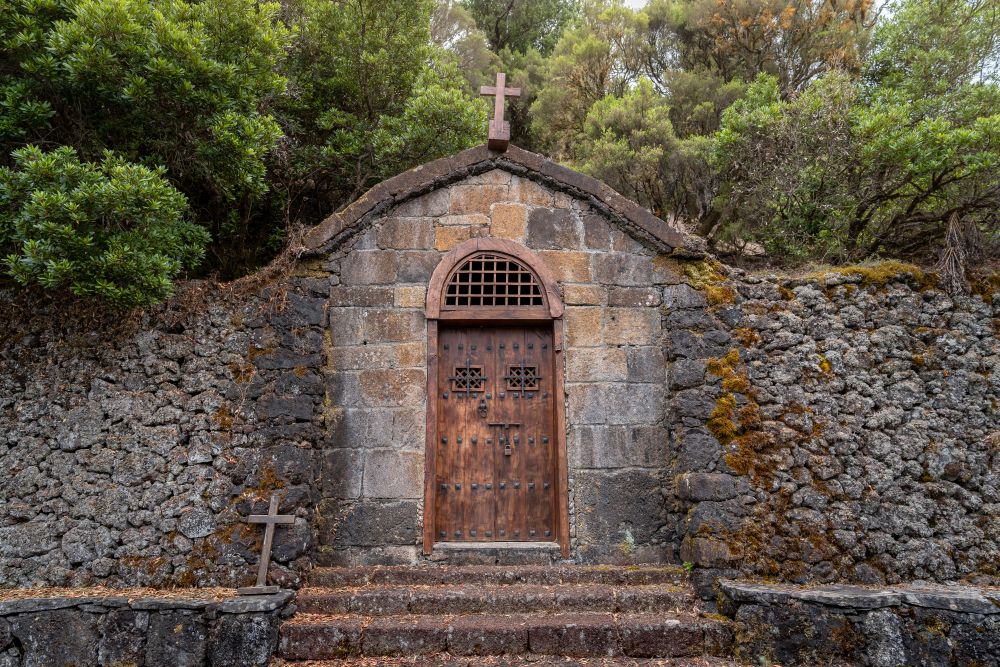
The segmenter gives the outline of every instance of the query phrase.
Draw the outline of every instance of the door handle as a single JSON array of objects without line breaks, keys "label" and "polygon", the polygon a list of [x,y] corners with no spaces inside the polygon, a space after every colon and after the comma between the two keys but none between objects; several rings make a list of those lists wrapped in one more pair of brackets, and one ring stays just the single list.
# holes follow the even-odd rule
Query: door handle
[{"label": "door handle", "polygon": [[486,418],[488,411],[488,406],[486,402],[485,398],[481,398],[478,407],[478,413],[481,418]]}]

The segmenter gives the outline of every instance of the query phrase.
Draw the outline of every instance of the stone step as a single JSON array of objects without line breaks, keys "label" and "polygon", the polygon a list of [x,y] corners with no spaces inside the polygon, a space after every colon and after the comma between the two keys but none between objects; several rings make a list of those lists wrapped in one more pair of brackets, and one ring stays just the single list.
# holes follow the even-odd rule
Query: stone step
[{"label": "stone step", "polygon": [[287,660],[314,660],[367,656],[409,656],[447,652],[453,655],[505,655],[538,654],[573,657],[692,657],[706,655],[727,655],[732,642],[732,635],[727,623],[690,614],[645,613],[641,614],[621,614],[580,612],[531,615],[400,616],[322,615],[298,614],[281,626],[279,654]]},{"label": "stone step", "polygon": [[442,586],[381,586],[357,588],[303,588],[298,592],[296,603],[299,613],[358,614],[376,616],[410,614],[425,615],[436,614],[440,615],[482,613],[505,614],[553,611],[596,611],[622,613],[666,611],[692,611],[698,604],[690,587],[665,584],[623,586],[607,584],[505,585],[490,584],[480,585],[465,584]]},{"label": "stone step", "polygon": [[424,656],[351,658],[313,661],[287,661],[279,658],[273,667],[384,667],[740,667],[740,664],[727,659],[711,657],[681,658],[586,658],[582,659],[560,656],[532,655],[474,656],[456,656],[448,654],[433,654]]},{"label": "stone step", "polygon": [[487,565],[425,565],[415,566],[327,567],[314,569],[307,578],[310,586],[335,588],[374,585],[442,585],[463,584],[486,585],[531,584],[545,585],[566,584],[605,584],[616,585],[681,584],[687,580],[687,574],[681,567],[668,565],[627,566],[535,565],[505,566]]}]

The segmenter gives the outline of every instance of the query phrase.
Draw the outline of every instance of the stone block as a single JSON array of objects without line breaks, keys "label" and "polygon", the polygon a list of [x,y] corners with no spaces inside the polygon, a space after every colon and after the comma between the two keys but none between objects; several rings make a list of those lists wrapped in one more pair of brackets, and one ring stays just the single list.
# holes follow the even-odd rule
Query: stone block
[{"label": "stone block", "polygon": [[524,239],[526,227],[527,215],[526,208],[520,204],[494,204],[491,211],[491,220],[490,233],[493,237],[520,241]]},{"label": "stone block", "polygon": [[686,389],[673,394],[672,406],[680,417],[689,417],[699,421],[704,421],[708,419],[715,407],[715,399],[706,389]]},{"label": "stone block", "polygon": [[430,218],[400,218],[395,217],[384,219],[378,224],[376,234],[376,242],[381,249],[411,249],[424,250],[429,249],[433,246],[434,236],[434,220]]},{"label": "stone block", "polygon": [[423,403],[426,386],[426,372],[422,369],[372,369],[359,372],[359,387],[361,394],[361,405],[374,407],[383,406],[415,406]]},{"label": "stone block", "polygon": [[664,484],[661,473],[655,470],[628,469],[619,471],[579,471],[575,473],[575,502],[577,521],[577,538],[580,542],[594,545],[615,546],[632,543],[639,545],[647,544],[669,529],[666,509],[661,492]]},{"label": "stone block", "polygon": [[567,351],[566,366],[567,382],[614,381],[624,381],[628,375],[627,368],[626,351],[621,348],[595,348],[571,348]]},{"label": "stone block", "polygon": [[485,227],[490,224],[490,216],[478,213],[473,214],[446,215],[436,219],[437,226],[456,226],[475,227],[480,226]]},{"label": "stone block", "polygon": [[365,656],[410,656],[443,653],[447,648],[448,630],[446,621],[434,616],[411,616],[404,625],[392,617],[376,618],[364,628],[362,651]]},{"label": "stone block", "polygon": [[683,561],[690,562],[702,567],[724,567],[738,558],[723,541],[707,537],[694,537],[689,535],[683,539],[680,550],[680,556]]},{"label": "stone block", "polygon": [[654,307],[659,306],[662,302],[662,296],[660,290],[652,287],[611,287],[608,304],[612,306],[637,307]]},{"label": "stone block", "polygon": [[214,667],[267,667],[278,643],[278,630],[279,620],[276,614],[249,613],[251,614],[223,614],[212,626],[208,640],[208,664]]},{"label": "stone block", "polygon": [[488,214],[493,204],[506,202],[510,200],[510,185],[482,184],[480,185],[456,185],[451,187],[451,199],[449,212],[454,214],[469,213],[475,213]]},{"label": "stone block", "polygon": [[586,252],[565,250],[541,250],[537,253],[551,270],[558,282],[566,282],[585,283],[591,281],[591,254]]},{"label": "stone block", "polygon": [[514,176],[509,172],[502,169],[494,169],[466,179],[465,183],[479,183],[495,185],[510,185]]},{"label": "stone block", "polygon": [[343,259],[340,276],[342,285],[357,285],[390,284],[397,280],[396,253],[383,250],[353,250]]},{"label": "stone block", "polygon": [[450,188],[442,188],[412,199],[399,205],[392,211],[393,215],[401,217],[434,217],[444,215],[448,211],[450,204],[451,192]]},{"label": "stone block", "polygon": [[348,370],[420,367],[425,366],[426,350],[426,344],[422,342],[393,343],[366,345],[352,345],[341,347],[334,347],[331,356],[331,362],[334,369],[340,371]]},{"label": "stone block", "polygon": [[363,472],[363,458],[361,450],[354,448],[336,448],[323,451],[322,458],[322,493],[325,498],[354,499],[361,497]]},{"label": "stone block", "polygon": [[685,473],[677,477],[677,490],[679,498],[695,501],[724,501],[736,497],[739,487],[737,478],[730,475],[718,473]]},{"label": "stone block", "polygon": [[22,667],[47,667],[69,665],[77,667],[96,667],[98,663],[98,647],[97,616],[73,609],[64,609],[18,615],[10,618],[10,632],[22,647],[22,661],[18,664]]},{"label": "stone block", "polygon": [[666,376],[666,363],[661,349],[656,346],[645,346],[641,347],[627,347],[627,377],[630,382],[637,382],[664,383]]},{"label": "stone block", "polygon": [[593,285],[580,285],[568,284],[563,286],[563,297],[565,305],[602,305],[607,303],[607,289],[601,286]]},{"label": "stone block", "polygon": [[145,663],[146,667],[200,667],[205,664],[206,658],[207,630],[203,617],[189,612],[170,611],[150,614]]},{"label": "stone block", "polygon": [[603,384],[569,384],[566,389],[568,403],[567,418],[572,425],[597,424],[602,424],[606,422],[607,414],[604,398]]},{"label": "stone block", "polygon": [[528,629],[528,643],[533,653],[561,656],[580,657],[600,657],[614,655],[619,651],[618,632],[613,615],[604,613],[577,614],[567,614],[539,617]]},{"label": "stone block", "polygon": [[394,414],[391,410],[366,408],[345,408],[337,407],[327,412],[332,444],[336,448],[365,448],[387,446],[392,443]]},{"label": "stone block", "polygon": [[392,449],[376,449],[367,451],[365,455],[363,493],[364,498],[391,499],[417,499],[422,496],[424,476],[423,461],[423,452],[399,451]]},{"label": "stone block", "polygon": [[343,372],[339,371],[328,374],[327,381],[329,399],[336,408],[346,407],[356,407],[360,405],[360,389],[358,372],[352,371]]},{"label": "stone block", "polygon": [[654,309],[632,308],[609,308],[604,311],[604,342],[609,345],[649,345],[657,342],[660,329],[660,323],[659,312]]},{"label": "stone block", "polygon": [[666,403],[664,386],[657,384],[618,383],[609,383],[604,385],[603,402],[606,407],[607,417],[606,421],[610,424],[626,424],[633,425],[657,423],[664,418]]},{"label": "stone block", "polygon": [[651,258],[645,256],[628,253],[596,253],[594,261],[593,276],[595,282],[608,285],[635,286],[650,286],[653,282],[653,270]]},{"label": "stone block", "polygon": [[680,430],[677,437],[678,451],[675,469],[679,471],[708,471],[719,459],[722,454],[722,447],[716,438],[704,428],[689,428]]},{"label": "stone block", "polygon": [[397,263],[397,281],[403,283],[427,283],[440,260],[441,256],[439,252],[433,250],[429,251],[403,251],[398,254]]},{"label": "stone block", "polygon": [[663,303],[667,308],[672,309],[702,308],[707,307],[707,300],[705,296],[701,291],[697,290],[686,284],[679,284],[677,285],[670,285],[663,288]]},{"label": "stone block", "polygon": [[413,286],[398,286],[395,288],[394,305],[399,308],[424,308],[426,304],[426,287],[419,285]]},{"label": "stone block", "polygon": [[571,211],[564,209],[535,208],[529,213],[525,238],[527,246],[537,249],[578,249],[581,244],[581,236]]},{"label": "stone block", "polygon": [[472,238],[484,237],[488,231],[488,227],[484,226],[442,226],[435,229],[435,248],[439,251],[446,252],[452,249],[459,244]]},{"label": "stone block", "polygon": [[412,545],[416,543],[418,520],[418,502],[413,500],[389,501],[363,500],[359,502],[341,505],[323,514],[337,518],[321,529],[321,541],[325,544],[336,546],[355,546]]},{"label": "stone block", "polygon": [[[373,309],[364,311],[362,317],[362,324],[363,340],[349,342],[395,342],[424,340],[426,333],[426,321],[422,312],[410,311]],[[335,337],[334,343],[339,344]]]},{"label": "stone block", "polygon": [[607,251],[611,246],[611,233],[610,223],[603,215],[593,214],[583,215],[584,246],[588,249]]},{"label": "stone block", "polygon": [[570,307],[565,310],[565,334],[568,345],[572,347],[592,347],[601,345],[603,341],[602,330],[602,308],[590,308]]},{"label": "stone block", "polygon": [[669,369],[669,387],[672,389],[686,389],[696,387],[705,383],[706,373],[706,362],[699,359],[678,359],[670,364]]},{"label": "stone block", "polygon": [[496,618],[489,626],[484,626],[481,616],[458,616],[450,620],[448,630],[448,652],[453,655],[517,655],[526,652],[528,647],[528,632],[521,619],[516,616]]},{"label": "stone block", "polygon": [[118,665],[141,664],[144,657],[149,616],[148,612],[138,612],[130,609],[112,610],[101,620],[100,629],[101,638],[98,647],[98,664],[103,665]]},{"label": "stone block", "polygon": [[546,187],[529,179],[520,177],[514,177],[512,184],[512,193],[514,198],[523,204],[534,206],[553,207],[555,200],[553,191]]},{"label": "stone block", "polygon": [[665,428],[658,426],[625,426],[621,425],[607,426],[600,425],[584,426],[573,425],[569,436],[568,453],[571,469],[606,469],[632,467],[658,468],[663,466],[667,459],[668,436]]}]

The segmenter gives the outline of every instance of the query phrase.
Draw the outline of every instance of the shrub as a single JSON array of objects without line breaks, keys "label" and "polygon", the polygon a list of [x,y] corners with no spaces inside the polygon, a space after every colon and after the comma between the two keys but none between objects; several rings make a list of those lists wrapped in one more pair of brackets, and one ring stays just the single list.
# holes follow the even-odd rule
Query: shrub
[{"label": "shrub", "polygon": [[184,269],[198,265],[210,236],[203,228],[185,219],[188,207],[185,197],[168,183],[161,169],[149,169],[106,152],[102,163],[82,162],[72,148],[62,147],[47,153],[33,145],[14,151],[12,168],[0,168],[0,250],[6,270],[16,281],[24,285],[35,284],[51,290],[67,290],[77,295],[98,297],[120,308],[151,304],[173,294],[173,279]]}]

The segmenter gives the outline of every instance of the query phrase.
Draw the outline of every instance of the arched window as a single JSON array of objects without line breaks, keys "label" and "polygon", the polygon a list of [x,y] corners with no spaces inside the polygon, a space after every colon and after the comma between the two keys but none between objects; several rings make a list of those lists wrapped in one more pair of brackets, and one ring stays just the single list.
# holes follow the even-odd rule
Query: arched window
[{"label": "arched window", "polygon": [[545,305],[540,282],[532,270],[509,255],[493,252],[480,252],[469,257],[452,272],[446,285],[442,309],[447,310],[466,307],[509,308],[539,306]]},{"label": "arched window", "polygon": [[500,319],[556,319],[561,317],[563,309],[556,282],[540,259],[522,245],[504,239],[478,238],[464,242],[445,255],[435,270],[428,286],[426,315],[430,320],[442,319],[494,317]]}]

